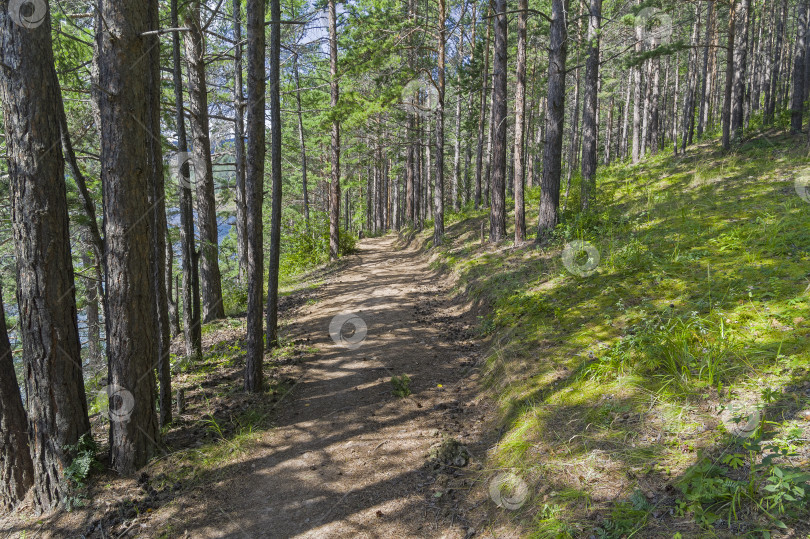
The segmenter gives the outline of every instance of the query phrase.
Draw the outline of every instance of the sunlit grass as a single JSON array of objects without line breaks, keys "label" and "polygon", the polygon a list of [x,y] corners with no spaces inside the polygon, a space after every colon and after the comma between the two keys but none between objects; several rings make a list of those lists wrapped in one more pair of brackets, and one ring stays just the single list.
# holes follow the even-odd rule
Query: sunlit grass
[{"label": "sunlit grass", "polygon": [[[486,306],[479,330],[494,339],[484,370],[485,386],[499,406],[505,430],[491,459],[557,489],[556,496],[536,498],[522,510],[534,513],[534,537],[576,536],[569,526],[585,531],[590,501],[563,499],[562,489],[575,489],[620,520],[635,510],[641,523],[647,510],[635,509],[629,498],[641,483],[639,470],[674,478],[727,436],[716,424],[717,405],[733,397],[758,394],[765,386],[779,392],[797,378],[808,379],[809,304],[810,208],[794,191],[792,177],[807,162],[805,148],[784,137],[768,141],[754,139],[728,155],[707,143],[680,157],[666,152],[635,166],[620,162],[599,171],[596,212],[579,215],[576,184],[552,245],[544,249],[513,249],[510,241],[499,246],[481,245],[478,232],[483,213],[468,211],[449,217],[452,242],[436,264],[459,274],[459,288],[474,302]],[[587,277],[572,275],[559,257],[564,244],[575,239],[591,242],[602,258],[595,273]],[[527,223],[536,223],[539,188],[527,189]],[[609,455],[603,470],[596,469],[596,454]],[[593,474],[588,482],[571,476],[572,465],[580,476]],[[795,406],[810,406],[810,400],[798,398]]]}]

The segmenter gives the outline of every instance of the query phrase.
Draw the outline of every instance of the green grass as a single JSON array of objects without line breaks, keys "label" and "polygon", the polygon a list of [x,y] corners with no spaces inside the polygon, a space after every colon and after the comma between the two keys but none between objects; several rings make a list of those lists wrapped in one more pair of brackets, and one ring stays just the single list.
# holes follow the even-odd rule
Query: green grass
[{"label": "green grass", "polygon": [[[486,213],[469,210],[449,217],[448,237],[435,266],[457,274],[459,286],[481,308],[480,331],[493,342],[485,368],[485,385],[498,404],[504,431],[492,459],[541,484],[554,485],[555,496],[523,507],[522,527],[534,537],[580,536],[668,536],[631,497],[639,488],[650,490],[668,508],[675,498],[661,491],[668,482],[691,472],[704,456],[721,454],[729,444],[729,434],[718,423],[717,408],[735,399],[761,401],[761,391],[766,387],[783,397],[763,408],[769,438],[797,427],[796,410],[810,406],[807,396],[790,388],[808,379],[810,290],[810,206],[794,192],[793,177],[808,166],[804,141],[780,135],[750,139],[726,155],[713,143],[691,148],[685,157],[664,153],[635,166],[622,162],[598,171],[598,198],[592,213],[579,214],[576,183],[551,247],[480,245],[479,230]],[[566,243],[576,240],[590,242],[599,252],[599,265],[585,278],[568,272],[560,256]],[[776,528],[775,520],[749,504],[733,519],[758,529]],[[539,191],[528,189],[527,222],[535,224]],[[696,517],[694,533],[710,533]],[[573,490],[582,496],[564,498],[560,493]]]}]

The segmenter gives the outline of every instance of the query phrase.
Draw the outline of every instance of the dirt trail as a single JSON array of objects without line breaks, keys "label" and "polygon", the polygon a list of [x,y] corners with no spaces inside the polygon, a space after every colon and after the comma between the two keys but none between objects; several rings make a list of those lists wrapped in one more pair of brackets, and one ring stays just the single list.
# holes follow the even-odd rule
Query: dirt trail
[{"label": "dirt trail", "polygon": [[[435,477],[423,469],[428,448],[440,439],[438,433],[460,436],[468,442],[477,437],[482,414],[472,401],[470,374],[480,346],[466,337],[470,321],[464,305],[449,301],[443,279],[429,268],[425,257],[413,249],[395,251],[393,237],[362,240],[357,254],[321,290],[317,304],[304,306],[287,330],[295,340],[304,340],[321,351],[302,361],[295,386],[280,405],[276,427],[264,436],[256,453],[234,465],[226,480],[208,486],[164,509],[175,530],[196,537],[462,537],[469,531],[461,516],[435,505],[430,489]],[[367,335],[358,348],[350,349],[336,345],[329,333],[330,320],[342,313],[354,313],[367,324]],[[393,396],[390,377],[403,374],[411,378],[412,397],[404,399]]]}]

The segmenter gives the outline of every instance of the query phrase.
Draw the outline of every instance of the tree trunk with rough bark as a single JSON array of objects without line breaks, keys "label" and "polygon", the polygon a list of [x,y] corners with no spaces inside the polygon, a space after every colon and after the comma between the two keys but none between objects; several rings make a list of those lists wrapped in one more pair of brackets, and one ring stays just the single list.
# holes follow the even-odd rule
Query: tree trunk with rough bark
[{"label": "tree trunk with rough bark", "polygon": [[588,44],[588,57],[586,63],[583,118],[583,142],[581,192],[581,208],[584,212],[588,210],[594,196],[595,182],[594,178],[597,165],[597,138],[598,126],[596,114],[597,110],[598,85],[599,77],[599,34],[601,14],[601,0],[590,0],[587,36]]},{"label": "tree trunk with rough bark", "polygon": [[515,136],[513,153],[514,161],[513,168],[514,172],[515,230],[515,244],[525,241],[526,231],[524,194],[525,172],[525,132],[526,128],[525,113],[526,89],[526,29],[528,17],[528,0],[519,0],[517,56],[516,61],[515,117]]},{"label": "tree trunk with rough bark", "polygon": [[552,0],[552,11],[550,27],[550,41],[546,125],[546,140],[544,151],[537,243],[545,243],[558,222],[564,113],[565,87],[565,65],[567,54],[567,25],[565,17],[568,10],[568,0]]},{"label": "tree trunk with rough bark", "polygon": [[[90,429],[84,388],[69,232],[67,199],[59,119],[61,105],[59,85],[54,67],[50,18],[36,28],[27,28],[14,23],[5,5],[0,10],[0,60],[3,66],[0,88],[4,115],[12,231],[16,261],[17,299],[25,376],[30,460],[23,455],[15,455],[0,466],[3,479],[10,479],[0,489],[5,504],[15,503],[30,485],[32,461],[34,502],[38,509],[49,511],[56,508],[68,493],[62,470],[73,460],[64,447],[74,443]],[[1,411],[3,454],[19,448],[27,451],[17,401],[20,397],[9,346],[5,341],[0,346],[3,374]],[[17,461],[22,468],[13,471],[6,467]],[[5,338],[5,322],[3,314],[2,334]]]},{"label": "tree trunk with rough bark", "polygon": [[803,120],[803,114],[805,94],[804,75],[805,51],[805,43],[807,27],[807,8],[810,4],[807,0],[805,0],[797,6],[797,32],[794,56],[794,60],[791,111],[791,133],[795,134],[801,132]]},{"label": "tree trunk with rough bark", "polygon": [[[271,15],[270,58],[270,75],[269,79],[270,93],[271,162],[271,178],[272,186],[270,250],[268,260],[268,284],[266,318],[266,341],[268,348],[277,348],[279,344],[278,331],[278,308],[282,197],[282,132],[280,102],[280,33],[281,21],[280,0],[270,0]],[[262,365],[253,367],[261,371]]]},{"label": "tree trunk with rough bark", "polygon": [[104,205],[107,299],[107,333],[110,391],[110,460],[112,468],[121,473],[130,473],[144,465],[156,451],[160,433],[155,407],[156,393],[154,374],[159,352],[154,315],[155,291],[151,282],[154,233],[147,218],[153,186],[150,169],[143,165],[150,163],[151,155],[152,92],[157,91],[149,75],[158,56],[150,54],[157,41],[143,38],[142,33],[154,29],[157,19],[157,3],[153,0],[100,0],[99,6],[103,27],[97,38],[99,44],[101,136],[101,175]]},{"label": "tree trunk with rough bark", "polygon": [[722,115],[722,145],[725,150],[730,149],[731,137],[732,98],[734,70],[735,24],[736,3],[743,0],[730,0],[728,20],[728,32],[726,56],[726,69],[725,92]]},{"label": "tree trunk with rough bark", "polygon": [[248,298],[247,312],[245,376],[244,387],[247,392],[261,392],[263,384],[263,373],[262,369],[264,349],[263,314],[263,285],[264,275],[263,240],[263,222],[262,218],[266,129],[265,124],[265,43],[265,0],[246,0],[247,51],[247,121],[246,125],[247,145],[246,193],[248,253],[247,260]]},{"label": "tree trunk with rough bark", "polygon": [[[340,122],[336,119],[332,122],[330,138],[330,159],[331,163],[330,180],[330,259],[334,261],[339,257],[339,228],[340,206]],[[335,0],[328,0],[328,17],[330,61],[330,106],[333,110],[338,106],[339,94],[339,86],[337,74],[337,40]]]},{"label": "tree trunk with rough bark", "polygon": [[483,166],[484,130],[487,105],[487,98],[489,83],[489,57],[491,34],[491,22],[490,18],[491,6],[488,6],[484,23],[487,27],[487,31],[484,48],[484,67],[482,77],[482,84],[479,111],[477,139],[475,182],[474,199],[474,206],[477,210],[482,204],[482,180]]},{"label": "tree trunk with rough bark", "polygon": [[28,443],[27,420],[14,367],[11,347],[8,336],[2,297],[2,289],[0,289],[0,512],[11,512],[17,504],[23,500],[34,482],[34,470]]},{"label": "tree trunk with rough bark", "polygon": [[[178,154],[174,172],[177,180],[180,217],[181,252],[182,256],[181,262],[183,298],[183,327],[186,357],[201,357],[201,330],[198,261],[198,255],[195,245],[194,217],[193,212],[193,199],[191,189],[191,172],[188,159],[184,159],[188,149],[185,123],[182,75],[179,32],[174,32],[172,36],[173,70],[173,81],[175,101],[175,117]],[[178,27],[178,0],[171,0],[171,18],[173,27]]]},{"label": "tree trunk with rough bark", "polygon": [[506,235],[505,204],[505,196],[507,160],[507,31],[506,0],[495,0],[493,74],[493,96],[492,105],[493,141],[491,159],[492,169],[491,192],[490,233],[490,242],[497,243],[504,240]]},{"label": "tree trunk with rough bark", "polygon": [[[245,284],[247,265],[246,261],[248,246],[246,229],[245,180],[245,167],[244,112],[245,106],[243,87],[243,55],[241,9],[242,0],[233,0],[232,9],[233,9],[234,47],[234,90],[233,94],[234,108],[234,134],[235,156],[235,194],[238,276],[240,283]],[[306,210],[306,179],[304,176],[304,186],[305,208]],[[297,82],[297,68],[295,72]],[[303,163],[304,170],[307,165]]]},{"label": "tree trunk with rough bark", "polygon": [[193,161],[195,168],[195,184],[197,196],[197,215],[199,226],[201,258],[200,263],[200,285],[202,296],[202,318],[204,323],[224,317],[224,307],[222,299],[221,280],[218,258],[218,234],[209,127],[207,86],[205,67],[205,44],[200,23],[200,1],[196,0],[186,11],[184,23],[190,30],[184,33],[184,42],[186,55],[190,117],[193,145]]}]

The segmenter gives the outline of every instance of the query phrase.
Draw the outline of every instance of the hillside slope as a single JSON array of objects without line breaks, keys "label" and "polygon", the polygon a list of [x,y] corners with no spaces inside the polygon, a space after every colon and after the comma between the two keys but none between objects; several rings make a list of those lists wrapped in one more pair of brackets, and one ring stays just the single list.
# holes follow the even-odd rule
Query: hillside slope
[{"label": "hillside slope", "polygon": [[[780,531],[802,538],[810,529],[804,472],[810,471],[810,321],[810,198],[801,195],[802,178],[810,177],[804,138],[770,132],[747,141],[727,155],[715,144],[702,144],[677,157],[663,153],[636,166],[617,164],[599,171],[596,212],[577,215],[576,183],[551,247],[480,244],[479,231],[484,214],[465,213],[447,230],[450,238],[434,255],[434,265],[457,274],[460,290],[481,307],[481,331],[495,342],[485,363],[485,381],[499,407],[503,433],[491,453],[490,467],[510,473],[504,495],[512,501],[489,528],[495,535],[506,530],[535,537],[636,537],[761,536]],[[536,222],[537,189],[530,191],[528,223]]]}]

